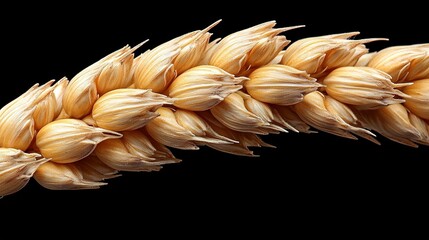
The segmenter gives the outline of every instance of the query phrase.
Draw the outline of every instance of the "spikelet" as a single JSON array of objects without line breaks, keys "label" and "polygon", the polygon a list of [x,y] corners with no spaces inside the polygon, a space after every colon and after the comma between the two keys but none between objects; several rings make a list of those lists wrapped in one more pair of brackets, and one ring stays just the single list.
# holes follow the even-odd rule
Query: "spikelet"
[{"label": "spikelet", "polygon": [[34,126],[35,125],[33,115],[38,103],[51,93],[53,89],[49,86],[53,83],[53,79],[40,87],[36,84],[23,94],[3,107],[0,111],[0,147],[19,149],[25,151],[30,145],[35,135],[36,130]]},{"label": "spikelet", "polygon": [[426,78],[429,78],[429,44],[416,44],[418,45],[400,46],[388,47],[380,51],[368,62],[368,66],[381,70],[389,74],[392,78],[392,82],[404,82],[418,80]]},{"label": "spikelet", "polygon": [[374,58],[377,53],[378,52],[371,52],[366,54],[365,54],[360,57],[354,66],[360,67],[364,67],[369,65],[368,64],[372,59],[373,58]]},{"label": "spikelet", "polygon": [[211,128],[209,124],[201,117],[195,113],[187,110],[177,109],[174,113],[176,120],[179,125],[193,133],[195,136],[202,137],[213,140],[213,144],[228,144],[237,142],[233,140],[223,136],[219,134]]},{"label": "spikelet", "polygon": [[303,101],[295,105],[294,108],[295,111],[304,122],[313,127],[319,130],[335,135],[351,139],[358,139],[349,132],[363,134],[374,136],[371,132],[366,130],[362,128],[352,126],[346,122],[337,114],[334,111],[330,112],[327,108],[325,104],[325,96],[320,91],[315,91],[305,96]]},{"label": "spikelet", "polygon": [[193,111],[204,111],[209,109],[216,105],[230,94],[239,90],[243,87],[238,84],[248,79],[244,77],[234,77],[234,75],[230,74],[218,67],[207,65],[202,65],[190,69],[181,74],[175,79],[167,90],[166,94],[174,99],[174,105],[180,108]]},{"label": "spikelet", "polygon": [[235,141],[230,144],[217,144],[207,143],[206,145],[216,150],[227,153],[242,156],[257,157],[249,147],[270,147],[274,148],[274,146],[266,143],[257,135],[253,133],[235,131],[227,128],[214,117],[208,110],[204,112],[199,112],[198,115],[202,117],[210,126],[212,129],[223,136]]},{"label": "spikelet", "polygon": [[416,115],[429,121],[429,79],[425,79],[423,80],[418,80],[413,82],[413,85],[405,87],[402,91],[406,94],[410,96],[404,104],[408,109]]},{"label": "spikelet", "polygon": [[323,82],[326,86],[326,92],[335,99],[347,104],[353,105],[358,109],[374,109],[391,104],[402,103],[406,100],[396,97],[407,97],[407,95],[394,88],[398,88],[410,85],[412,83],[395,84],[391,82],[391,77],[387,74],[379,70],[369,67],[342,67],[336,69],[324,78]]},{"label": "spikelet", "polygon": [[112,168],[103,163],[95,154],[92,154],[87,157],[79,161],[73,163],[81,172],[84,179],[89,181],[100,182],[108,179],[119,177],[118,170]]},{"label": "spikelet", "polygon": [[387,40],[379,38],[369,39],[353,40],[347,39],[359,35],[359,32],[351,32],[349,33],[337,34],[300,39],[289,46],[284,53],[281,63],[305,71],[315,77],[319,77],[324,75],[333,69],[346,66],[354,66],[362,55],[368,53],[368,49],[363,44],[379,40]]},{"label": "spikelet", "polygon": [[130,77],[130,66],[133,62],[133,52],[143,44],[142,43],[133,48],[127,46],[110,54],[83,70],[71,79],[64,93],[63,100],[63,107],[68,116],[75,118],[81,118],[89,114],[94,104],[98,97],[98,85],[101,93],[118,88],[124,88],[130,86],[132,81]]},{"label": "spikelet", "polygon": [[62,108],[62,97],[66,87],[67,87],[68,81],[66,78],[62,78],[50,88],[45,90],[47,94],[42,93],[36,101],[38,103],[35,110],[33,114],[35,129],[38,130],[42,128],[45,125],[57,118],[61,112]]},{"label": "spikelet", "polygon": [[284,127],[288,128],[292,128],[290,125],[283,121],[282,117],[275,115],[278,113],[271,109],[270,105],[266,103],[259,101],[255,99],[251,96],[240,91],[239,90],[238,94],[243,98],[245,107],[252,113],[261,118],[265,122],[269,124],[265,128],[269,133],[273,133],[288,132]]},{"label": "spikelet", "polygon": [[407,109],[401,104],[393,104],[388,106],[374,110],[358,111],[358,117],[361,121],[364,127],[372,130],[376,131],[387,138],[402,144],[413,147],[419,146],[413,142],[420,142],[423,138],[418,129],[415,128],[411,122]]},{"label": "spikelet", "polygon": [[142,127],[148,123],[149,121],[158,116],[154,111],[164,104],[170,104],[174,103],[171,99],[162,94],[154,93],[150,90],[134,89],[127,88],[125,89],[116,89],[105,94],[98,99],[94,105],[92,112],[92,117],[97,126],[114,131],[121,131],[134,130]]},{"label": "spikelet", "polygon": [[240,94],[236,93],[232,93],[222,102],[210,109],[210,111],[216,119],[220,122],[226,127],[236,131],[243,132],[247,132],[266,135],[270,132],[269,128],[270,124],[260,117],[256,115],[247,109],[243,98]]},{"label": "spikelet", "polygon": [[95,79],[101,70],[99,66],[97,66],[101,64],[95,64],[82,71],[71,80],[64,94],[63,99],[63,107],[66,114],[71,117],[76,118],[80,118],[90,113],[91,110],[94,103],[98,97],[95,81]]},{"label": "spikelet", "polygon": [[147,124],[145,128],[148,134],[156,141],[164,145],[175,148],[186,150],[197,150],[199,149],[197,145],[204,145],[207,143],[214,143],[225,142],[225,141],[205,136],[198,136],[178,123],[175,115],[173,110],[165,107],[161,107],[156,111],[160,116],[154,119]]},{"label": "spikelet", "polygon": [[419,133],[419,137],[418,139],[414,139],[413,141],[419,144],[425,145],[429,146],[429,124],[423,119],[417,116],[410,112],[408,112],[408,115],[410,122],[413,126]]},{"label": "spikelet", "polygon": [[34,174],[34,179],[42,186],[48,189],[53,190],[74,190],[93,189],[97,189],[102,186],[107,185],[107,183],[92,180],[86,178],[87,174],[84,174],[82,168],[80,168],[74,163],[69,163],[65,164],[57,163],[50,161],[41,165]]},{"label": "spikelet", "polygon": [[188,33],[162,44],[155,48],[147,51],[135,59],[133,79],[134,84],[136,88],[145,89],[152,89],[152,91],[160,93],[167,89],[173,79],[179,74],[195,66],[201,61],[203,53],[205,52],[211,35],[208,31],[220,22],[219,20],[205,29]]},{"label": "spikelet", "polygon": [[180,50],[178,56],[174,59],[173,63],[178,75],[191,68],[198,65],[207,49],[209,42],[210,38],[212,34],[208,32],[210,30],[221,22],[221,20],[218,20],[204,29],[200,31],[195,31],[184,35],[184,38],[180,39],[178,43],[180,46]]},{"label": "spikelet", "polygon": [[[337,116],[343,120],[346,123],[350,125],[359,128],[363,128],[362,124],[354,113],[353,110],[346,105],[341,102],[336,100],[328,95],[325,95],[324,102],[326,109],[332,114]],[[353,131],[354,134],[370,141],[380,146],[380,142],[374,138],[375,136],[374,134],[368,131]]]},{"label": "spikelet", "polygon": [[60,119],[52,122],[44,126],[38,133],[36,137],[36,144],[42,155],[47,158],[51,158],[53,162],[62,163],[68,163],[75,162],[84,158],[91,154],[91,152],[95,149],[96,145],[105,140],[109,139],[122,137],[121,134],[105,129],[89,126],[81,120],[73,119]]},{"label": "spikelet", "polygon": [[291,42],[284,36],[277,36],[281,33],[293,29],[298,28],[303,26],[275,29],[276,21],[270,21],[230,34],[218,42],[211,53],[209,64],[221,68],[230,73],[236,75],[243,75],[247,70],[267,64],[273,60],[285,46],[286,46]]},{"label": "spikelet", "polygon": [[134,155],[129,153],[126,147],[121,139],[112,139],[103,142],[99,144],[95,150],[95,153],[100,160],[107,165],[112,168],[124,171],[157,171],[161,169],[161,164],[155,163],[151,163],[149,157],[143,156],[145,157]]},{"label": "spikelet", "polygon": [[55,118],[58,118],[63,111],[65,113],[63,109],[62,100],[66,89],[69,83],[69,80],[65,77],[61,79],[53,86],[53,90],[52,92],[55,98],[55,105],[56,107],[54,113],[55,111]]},{"label": "spikelet", "polygon": [[302,101],[304,95],[310,92],[317,90],[317,88],[323,86],[317,83],[315,78],[311,78],[306,72],[287,66],[276,64],[261,67],[252,72],[249,76],[250,80],[243,83],[248,93],[255,99],[268,103],[280,105],[291,105]]},{"label": "spikelet", "polygon": [[113,90],[123,88],[130,86],[133,82],[132,75],[132,69],[134,58],[133,52],[142,46],[147,40],[132,48],[132,49],[128,46],[120,50],[120,52],[116,58],[105,63],[107,64],[103,67],[98,76],[95,80],[96,85],[98,94],[101,95]]},{"label": "spikelet", "polygon": [[291,126],[290,130],[292,130],[296,132],[309,133],[316,133],[316,131],[314,131],[310,130],[310,126],[303,121],[294,111],[292,106],[274,106],[274,108],[281,118]]},{"label": "spikelet", "polygon": [[40,154],[34,153],[26,153],[18,149],[8,148],[0,148],[0,197],[12,194],[22,189],[28,182],[33,175],[37,168],[42,164],[50,159],[41,158]]},{"label": "spikelet", "polygon": [[222,38],[217,38],[208,43],[207,47],[205,52],[200,60],[200,62],[196,65],[209,65],[209,64],[211,57],[216,49],[218,45],[217,44],[221,39]]},{"label": "spikelet", "polygon": [[123,132],[123,138],[119,139],[113,139],[107,140],[99,144],[95,150],[95,153],[102,162],[114,169],[126,171],[154,171],[162,169],[160,165],[179,162],[168,149],[158,144],[154,144],[153,141],[140,130],[136,130],[134,131],[129,131]]},{"label": "spikelet", "polygon": [[139,130],[123,132],[123,136],[122,141],[123,139],[125,145],[130,152],[136,155],[143,156],[148,156],[152,162],[158,162],[163,164],[168,163],[180,162],[180,160],[175,158],[171,151],[165,146],[159,143],[154,140],[142,129]]}]

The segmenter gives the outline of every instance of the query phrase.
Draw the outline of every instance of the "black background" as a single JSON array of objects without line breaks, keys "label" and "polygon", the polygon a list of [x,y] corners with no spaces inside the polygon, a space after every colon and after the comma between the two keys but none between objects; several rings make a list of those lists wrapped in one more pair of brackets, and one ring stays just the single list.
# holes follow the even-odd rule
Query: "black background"
[{"label": "black background", "polygon": [[[205,148],[198,151],[173,151],[183,163],[165,166],[160,172],[146,173],[124,173],[121,177],[107,181],[108,185],[98,190],[82,191],[52,191],[44,189],[33,180],[21,191],[0,200],[0,210],[40,210],[54,222],[77,216],[90,222],[108,222],[114,220],[108,215],[116,213],[121,221],[126,219],[125,214],[132,214],[151,226],[171,226],[183,222],[190,229],[199,223],[206,223],[217,218],[214,224],[206,224],[207,229],[233,229],[242,222],[250,222],[257,229],[260,224],[268,223],[272,226],[268,232],[281,231],[288,226],[312,222],[318,225],[327,222],[333,226],[348,226],[352,219],[363,219],[356,222],[368,226],[376,226],[387,219],[414,219],[410,214],[425,214],[428,188],[429,147],[415,149],[394,143],[380,136],[381,147],[364,140],[353,141],[321,133],[309,135],[290,133],[263,137],[269,143],[276,145],[278,149],[255,149],[260,158],[248,158],[229,155]],[[360,37],[390,37],[390,42],[371,43],[367,46],[372,50],[378,50],[386,46],[429,42],[425,12],[419,6],[410,4],[375,7],[369,2],[346,2],[338,4],[298,2],[277,4],[266,1],[256,4],[239,2],[235,8],[229,3],[203,2],[199,4],[159,2],[152,6],[118,2],[95,7],[63,5],[53,6],[21,6],[1,9],[11,15],[1,17],[2,59],[1,71],[2,81],[0,100],[3,106],[37,82],[42,83],[65,76],[71,78],[82,69],[109,53],[127,44],[135,45],[146,39],[151,39],[138,53],[184,33],[203,28],[219,19],[224,19],[213,31],[213,39],[270,20],[276,20],[279,27],[306,24],[306,28],[286,32],[287,39],[296,40],[303,37],[360,30]]]}]

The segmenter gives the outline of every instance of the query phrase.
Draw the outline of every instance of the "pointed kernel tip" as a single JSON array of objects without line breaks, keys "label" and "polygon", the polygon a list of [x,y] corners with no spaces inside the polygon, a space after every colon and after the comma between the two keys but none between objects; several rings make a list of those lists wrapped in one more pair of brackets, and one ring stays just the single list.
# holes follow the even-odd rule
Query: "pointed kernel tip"
[{"label": "pointed kernel tip", "polygon": [[346,39],[354,37],[361,34],[361,32],[359,31],[353,31],[351,32],[342,33],[338,34],[334,34],[334,36],[343,37],[348,38]]},{"label": "pointed kernel tip", "polygon": [[[41,88],[46,88],[51,86],[54,81],[55,83],[55,79],[52,79],[48,81],[44,84],[39,87]],[[37,83],[37,86],[39,86],[39,83]]]},{"label": "pointed kernel tip", "polygon": [[132,51],[133,52],[149,41],[149,39],[147,39],[143,41],[135,46],[131,49]]},{"label": "pointed kernel tip", "polygon": [[368,38],[364,39],[354,40],[358,43],[360,43],[364,44],[373,42],[378,41],[389,41],[389,39],[387,38]]},{"label": "pointed kernel tip", "polygon": [[223,19],[220,19],[211,24],[200,32],[205,33],[207,32],[219,24],[222,20]]},{"label": "pointed kernel tip", "polygon": [[277,24],[276,20],[269,20],[271,21],[267,21],[257,25],[255,26],[270,25],[273,27]]},{"label": "pointed kernel tip", "polygon": [[283,31],[288,31],[300,28],[306,27],[306,25],[295,25],[297,26],[293,26],[281,28]]},{"label": "pointed kernel tip", "polygon": [[391,39],[387,38],[371,38],[375,40],[373,41],[388,41]]},{"label": "pointed kernel tip", "polygon": [[104,135],[109,139],[123,138],[123,134],[118,132],[113,131],[106,129],[102,128],[98,128],[103,134]]},{"label": "pointed kernel tip", "polygon": [[322,38],[339,39],[349,39],[356,36],[360,34],[360,32],[358,31],[354,31],[352,32],[347,32],[343,33],[333,34],[322,36],[321,36]]},{"label": "pointed kernel tip", "polygon": [[409,86],[415,84],[412,82],[407,82],[403,83],[395,83],[392,85],[396,88],[400,88]]}]

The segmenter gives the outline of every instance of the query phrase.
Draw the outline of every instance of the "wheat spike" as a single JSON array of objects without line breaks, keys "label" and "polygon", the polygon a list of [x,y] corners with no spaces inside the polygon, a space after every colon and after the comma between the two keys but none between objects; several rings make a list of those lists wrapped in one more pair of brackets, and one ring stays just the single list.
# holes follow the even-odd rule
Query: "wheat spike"
[{"label": "wheat spike", "polygon": [[375,137],[377,133],[401,144],[416,147],[429,144],[429,44],[390,47],[377,52],[369,52],[366,44],[385,38],[354,39],[359,32],[342,33],[301,39],[292,43],[282,33],[303,26],[275,28],[276,21],[266,22],[231,34],[222,39],[211,40],[212,35],[209,31],[221,21],[217,21],[204,29],[184,34],[135,57],[135,53],[145,42],[133,47],[127,45],[96,62],[69,79],[64,78],[54,84],[54,79],[40,86],[36,84],[16,99],[0,109],[0,196],[10,195],[24,187],[32,176],[43,187],[54,190],[93,189],[106,185],[105,180],[119,176],[120,171],[149,171],[160,170],[164,164],[179,163],[169,148],[196,150],[203,145],[232,155],[255,156],[251,147],[275,147],[261,140],[261,135],[295,132],[313,133],[317,130],[351,139],[364,138],[376,144],[381,144]]}]

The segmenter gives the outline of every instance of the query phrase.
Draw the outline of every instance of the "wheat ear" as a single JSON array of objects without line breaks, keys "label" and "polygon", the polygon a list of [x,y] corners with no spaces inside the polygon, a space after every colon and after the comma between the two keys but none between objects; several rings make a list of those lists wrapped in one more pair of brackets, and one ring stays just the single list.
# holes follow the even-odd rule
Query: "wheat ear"
[{"label": "wheat ear", "polygon": [[196,150],[204,146],[235,155],[254,156],[251,147],[270,147],[259,136],[290,131],[309,133],[319,130],[342,137],[353,139],[361,137],[378,144],[375,132],[397,142],[410,146],[429,145],[429,44],[390,47],[377,52],[370,52],[364,44],[385,39],[354,39],[358,32],[354,32],[305,38],[292,43],[281,33],[300,27],[276,28],[274,20],[230,34],[222,39],[211,40],[210,31],[219,21],[204,29],[187,33],[135,57],[135,52],[143,43],[134,47],[126,46],[106,56],[80,72],[70,80],[50,81],[43,85],[35,85],[0,110],[0,196],[9,195],[23,188],[32,177],[43,187],[56,190],[77,189],[93,189],[105,185],[104,180],[118,176],[119,171],[151,171],[161,169],[162,165],[179,162],[168,148]]}]

